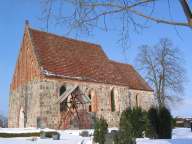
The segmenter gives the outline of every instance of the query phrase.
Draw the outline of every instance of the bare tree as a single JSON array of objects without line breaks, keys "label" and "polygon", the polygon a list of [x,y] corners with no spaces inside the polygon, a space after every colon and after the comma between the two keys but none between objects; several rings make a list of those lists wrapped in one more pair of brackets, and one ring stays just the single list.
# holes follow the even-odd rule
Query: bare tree
[{"label": "bare tree", "polygon": [[6,117],[0,114],[0,128],[3,127],[1,128],[6,128],[8,125],[8,121]]},{"label": "bare tree", "polygon": [[3,127],[3,122],[0,118],[0,128]]},{"label": "bare tree", "polygon": [[146,28],[146,20],[151,21],[157,23],[166,24],[175,26],[192,27],[192,16],[188,1],[186,0],[178,0],[182,7],[186,17],[188,21],[184,22],[174,21],[171,16],[167,19],[159,17],[153,12],[159,8],[155,6],[157,2],[166,2],[170,10],[171,6],[170,0],[41,0],[42,4],[42,15],[41,19],[46,23],[47,30],[51,21],[55,23],[55,24],[64,25],[68,28],[68,33],[74,30],[81,32],[85,32],[89,34],[91,32],[96,28],[106,31],[113,29],[117,29],[118,32],[120,32],[120,41],[126,43],[128,38],[129,38],[129,34],[132,29],[137,32],[141,29]]},{"label": "bare tree", "polygon": [[165,104],[165,99],[167,98],[171,99],[171,96],[178,96],[183,93],[184,88],[185,72],[185,71],[182,65],[183,59],[181,58],[181,54],[178,48],[175,48],[170,40],[166,39],[161,39],[159,43],[157,45],[153,46],[144,45],[140,47],[140,51],[137,57],[137,61],[141,71],[143,72],[146,78],[154,88],[156,98],[159,105],[160,106],[164,106]]}]

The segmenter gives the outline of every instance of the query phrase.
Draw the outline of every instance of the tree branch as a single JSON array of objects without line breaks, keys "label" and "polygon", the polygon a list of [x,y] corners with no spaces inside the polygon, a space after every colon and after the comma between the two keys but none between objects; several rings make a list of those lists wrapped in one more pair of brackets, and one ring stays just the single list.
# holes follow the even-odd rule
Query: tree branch
[{"label": "tree branch", "polygon": [[146,15],[136,10],[132,9],[130,9],[131,12],[146,19],[148,19],[157,23],[169,24],[170,25],[175,25],[188,27],[192,27],[192,22],[191,24],[189,23],[182,22],[170,21],[157,18],[149,16]]}]

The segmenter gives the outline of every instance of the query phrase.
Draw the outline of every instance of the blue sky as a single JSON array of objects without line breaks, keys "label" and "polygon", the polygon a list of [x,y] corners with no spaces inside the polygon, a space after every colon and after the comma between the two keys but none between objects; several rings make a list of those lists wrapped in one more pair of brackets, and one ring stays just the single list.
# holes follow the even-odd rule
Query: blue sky
[{"label": "blue sky", "polygon": [[[183,64],[186,69],[187,73],[187,81],[185,84],[185,88],[184,101],[180,103],[172,109],[173,115],[177,115],[192,116],[192,111],[189,110],[192,108],[192,96],[191,92],[192,88],[192,55],[191,43],[192,33],[192,29],[179,27],[178,29],[181,39],[178,35],[174,28],[170,26],[157,24],[153,23],[149,23],[149,28],[146,29],[137,34],[133,31],[131,33],[130,46],[127,50],[126,60],[122,53],[122,48],[117,42],[118,37],[118,33],[113,31],[109,32],[103,32],[99,30],[94,30],[94,35],[90,36],[86,36],[82,35],[79,39],[80,39],[95,43],[100,44],[109,57],[111,59],[116,60],[121,62],[125,62],[135,64],[135,59],[138,52],[138,46],[143,44],[147,44],[152,45],[158,42],[159,39],[166,37],[172,40],[175,45],[181,49],[185,62]],[[39,19],[41,12],[41,8],[39,0],[2,0],[0,7],[0,69],[0,113],[7,115],[8,110],[9,88],[14,70],[18,54],[22,39],[24,28],[24,23],[27,18],[30,21],[30,25],[34,28],[42,29],[44,25]],[[171,2],[173,17],[179,20],[185,21],[184,15],[178,2],[174,0],[171,0]],[[163,17],[167,15],[167,10],[166,12],[167,4],[164,0],[160,0],[162,1],[159,6],[156,12],[158,16],[163,16]],[[59,27],[55,27],[52,25],[49,31],[57,34],[64,35],[66,28]]]}]

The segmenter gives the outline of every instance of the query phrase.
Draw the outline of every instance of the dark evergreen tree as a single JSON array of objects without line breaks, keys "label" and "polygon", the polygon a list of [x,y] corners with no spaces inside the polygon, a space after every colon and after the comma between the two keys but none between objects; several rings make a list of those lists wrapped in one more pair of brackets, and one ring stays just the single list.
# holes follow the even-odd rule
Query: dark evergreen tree
[{"label": "dark evergreen tree", "polygon": [[145,131],[146,120],[145,117],[145,113],[140,107],[136,107],[132,109],[131,117],[130,118],[133,129],[132,132],[133,137],[138,138],[138,137],[142,137],[143,135],[143,131]]},{"label": "dark evergreen tree", "polygon": [[94,134],[94,139],[93,140],[98,143],[100,144],[104,144],[105,142],[105,135],[107,134],[108,130],[108,125],[105,119],[103,118],[99,118],[101,119],[97,119],[95,123]]},{"label": "dark evergreen tree", "polygon": [[148,122],[148,128],[147,126],[148,132],[147,130],[146,136],[152,138],[157,138],[158,136],[159,126],[159,122],[158,109],[153,107],[151,107],[148,112],[147,114]]},{"label": "dark evergreen tree", "polygon": [[165,107],[160,107],[159,112],[159,127],[158,134],[159,138],[166,139],[170,139],[172,134],[172,117],[169,110]]},{"label": "dark evergreen tree", "polygon": [[123,111],[121,115],[120,121],[119,132],[118,136],[116,136],[115,143],[116,144],[131,144],[132,142],[132,132],[133,128],[130,120],[132,111],[131,109],[126,109],[128,110]]},{"label": "dark evergreen tree", "polygon": [[153,128],[147,116],[147,113],[146,115],[146,119],[145,132],[145,137],[152,138],[153,139],[157,137],[156,132]]},{"label": "dark evergreen tree", "polygon": [[171,138],[172,126],[172,117],[168,109],[164,107],[159,108],[161,109],[154,108],[150,108],[148,112],[142,111],[142,109],[137,107],[132,109],[130,108],[129,108],[122,112],[120,120],[120,127],[118,135],[115,136],[114,140],[115,144],[133,144],[135,138],[138,138],[143,136],[143,131],[145,131],[145,136],[152,138],[162,138],[164,139]]},{"label": "dark evergreen tree", "polygon": [[115,137],[115,143],[118,144],[131,144],[135,143],[135,138],[142,137],[144,131],[146,127],[146,115],[144,111],[143,112],[141,108],[135,107],[137,108],[130,109],[132,108],[129,108],[122,112],[120,120],[120,127],[118,136]]}]

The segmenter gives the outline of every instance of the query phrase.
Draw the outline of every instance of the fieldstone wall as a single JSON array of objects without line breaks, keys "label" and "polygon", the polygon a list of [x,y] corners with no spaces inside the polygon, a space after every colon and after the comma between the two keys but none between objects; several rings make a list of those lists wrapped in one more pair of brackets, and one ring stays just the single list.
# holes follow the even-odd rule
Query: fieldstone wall
[{"label": "fieldstone wall", "polygon": [[58,128],[58,126],[60,119],[60,105],[55,101],[58,99],[59,95],[58,86],[57,82],[53,81],[43,80],[39,82],[40,88],[40,115],[42,120],[43,120],[45,127],[54,128]]},{"label": "fieldstone wall", "polygon": [[[57,88],[55,89],[54,94],[55,95],[59,96],[59,91],[61,86],[65,85],[67,89],[75,85],[78,85],[80,89],[84,94],[88,96],[90,93],[94,93],[94,99],[93,97],[91,98],[95,100],[93,101],[92,102],[92,111],[96,113],[96,117],[104,117],[107,121],[110,127],[118,126],[121,112],[127,108],[128,107],[132,107],[139,106],[146,110],[148,110],[153,104],[154,106],[154,97],[153,92],[136,90],[132,90],[127,87],[123,86],[119,86],[107,84],[92,83],[75,81],[65,80],[66,81],[58,80],[60,81],[54,80],[48,80],[49,82],[54,83],[54,84]],[[115,110],[113,113],[111,110],[111,92],[114,91],[115,101]],[[88,108],[89,104],[86,105],[86,106],[88,112]],[[136,100],[136,94],[137,96],[137,103]]]},{"label": "fieldstone wall", "polygon": [[151,106],[155,106],[155,101],[153,92],[147,91],[133,90],[129,90],[130,97],[131,99],[131,104],[130,102],[131,107],[132,107],[136,106],[141,107],[145,110],[148,111]]},{"label": "fieldstone wall", "polygon": [[19,127],[19,118],[20,110],[23,109],[25,117],[25,121],[24,119],[25,124],[23,124],[27,127],[36,127],[36,117],[40,115],[39,96],[39,86],[38,81],[34,80],[27,84],[22,87],[18,88],[17,90],[13,91],[10,92],[9,103],[9,112],[8,123],[8,127]]},{"label": "fieldstone wall", "polygon": [[[59,97],[60,88],[64,85],[68,89],[75,85],[78,85],[80,90],[86,95],[91,95],[91,104],[86,104],[87,111],[89,111],[89,105],[91,105],[92,113],[96,113],[96,117],[104,117],[107,121],[110,127],[118,126],[119,124],[120,113],[128,107],[141,106],[143,109],[148,110],[150,106],[154,104],[154,99],[153,92],[142,91],[136,90],[132,90],[127,87],[107,84],[92,83],[88,82],[73,81],[71,80],[46,79],[42,80],[36,80],[32,81],[26,85],[10,93],[9,116],[9,127],[18,127],[19,118],[19,114],[21,107],[23,107],[26,115],[26,122],[25,127],[37,127],[37,119],[41,119],[45,127],[53,128],[57,129],[60,121],[60,104],[56,103],[56,101]],[[115,111],[112,112],[111,105],[111,96],[112,90],[114,94],[115,106]]]},{"label": "fieldstone wall", "polygon": [[54,104],[55,100],[59,97],[58,96],[56,92],[57,86],[55,82],[54,81],[40,80],[34,80],[27,84],[22,87],[18,88],[17,91],[14,91],[10,93],[9,107],[9,111],[8,126],[11,127],[19,127],[19,117],[20,109],[22,108],[24,109],[25,117],[25,126],[28,127],[37,127],[37,120],[40,119],[45,127],[54,128],[56,128],[59,118],[59,105]]}]

